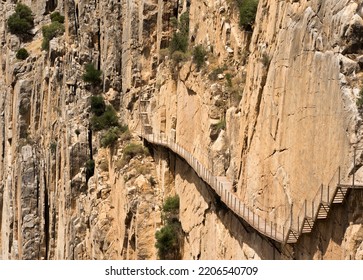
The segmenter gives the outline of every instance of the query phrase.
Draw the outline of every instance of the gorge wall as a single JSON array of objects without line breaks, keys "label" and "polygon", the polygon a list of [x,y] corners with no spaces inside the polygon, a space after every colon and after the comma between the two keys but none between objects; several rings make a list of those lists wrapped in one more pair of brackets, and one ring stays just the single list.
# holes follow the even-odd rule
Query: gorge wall
[{"label": "gorge wall", "polygon": [[[180,198],[179,220],[181,225],[180,254],[182,259],[363,259],[362,193],[358,190],[352,192],[345,204],[334,207],[327,220],[318,223],[311,234],[305,235],[294,245],[281,245],[259,234],[227,208],[212,191],[181,158],[164,148],[146,144],[151,152],[138,154],[124,161],[129,143],[140,144],[142,100],[149,99],[148,108],[153,131],[175,139],[216,175],[226,176],[233,182],[236,195],[263,217],[280,224],[289,223],[296,216],[305,200],[311,200],[321,184],[329,184],[340,166],[345,180],[351,180],[351,174],[355,172],[357,182],[362,181],[362,156],[359,150],[353,167],[353,148],[361,148],[361,109],[357,104],[362,85],[363,15],[361,1],[340,0],[284,1],[260,0],[253,29],[244,31],[239,24],[238,2],[230,0],[202,1],[189,0],[73,1],[21,1],[31,7],[35,20],[31,38],[25,40],[9,32],[7,22],[15,7],[13,1],[0,2],[0,113],[0,250],[2,259],[156,259],[155,234],[163,225],[162,204],[168,196],[178,194]],[[128,126],[132,136],[122,138],[110,149],[101,146],[105,131],[92,131],[91,95],[100,94],[116,110],[119,122]],[[185,12],[189,13],[189,51],[179,59],[165,51],[177,29],[176,22]],[[42,50],[42,26],[50,23],[50,13],[58,11],[65,16],[64,34],[51,40],[49,50]],[[94,86],[83,81],[84,65],[92,63],[102,71],[102,84]],[[205,64],[199,70],[192,58],[193,46],[202,45],[206,52]],[[31,56],[22,61],[16,58],[16,51],[22,47],[26,48]],[[92,160],[95,166],[93,175],[88,165]]]}]

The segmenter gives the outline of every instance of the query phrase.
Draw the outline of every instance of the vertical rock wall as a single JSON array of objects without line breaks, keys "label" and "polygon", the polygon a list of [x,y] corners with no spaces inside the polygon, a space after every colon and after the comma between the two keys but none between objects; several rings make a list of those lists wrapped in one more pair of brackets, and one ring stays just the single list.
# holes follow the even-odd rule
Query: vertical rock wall
[{"label": "vertical rock wall", "polygon": [[[350,1],[280,1],[260,0],[254,32],[243,32],[239,26],[239,14],[235,1],[164,1],[160,0],[126,1],[22,1],[32,8],[35,19],[32,40],[23,41],[8,32],[6,20],[14,11],[15,4],[11,0],[0,3],[0,240],[1,259],[157,259],[154,235],[163,224],[161,210],[164,198],[175,193],[180,196],[180,217],[183,233],[182,258],[190,259],[362,258],[359,196],[352,198],[346,209],[337,209],[324,228],[318,229],[293,247],[276,244],[259,235],[229,211],[184,162],[160,147],[150,147],[151,155],[134,157],[128,164],[122,163],[123,152],[127,142],[121,141],[112,149],[99,146],[102,132],[92,133],[90,129],[90,96],[102,92],[107,103],[113,105],[121,122],[128,125],[134,137],[131,141],[138,142],[137,133],[140,129],[139,100],[150,91],[151,121],[155,132],[163,132],[191,152],[217,175],[227,176],[234,181],[239,197],[259,211],[261,215],[280,223],[288,222],[291,211],[295,214],[303,202],[300,197],[310,199],[320,184],[326,184],[340,164],[346,176],[354,168],[351,163],[352,147],[360,142],[360,119],[355,103],[360,85],[360,39],[353,34],[363,21],[357,3]],[[190,56],[178,65],[164,52],[175,29],[172,18],[177,17],[189,9],[190,18],[189,33],[190,51],[195,45],[202,44],[207,52],[207,64],[198,71]],[[50,23],[49,14],[57,10],[65,15],[65,34],[51,40],[49,52],[41,50],[42,26]],[[92,86],[83,82],[82,77],[86,63],[92,63],[103,72],[102,86]],[[339,236],[330,236],[324,229],[332,227],[337,219],[341,220]],[[16,60],[15,53],[21,47],[25,47],[31,55],[24,61]],[[95,175],[88,179],[85,162],[95,160]],[[219,68],[223,73],[215,79],[209,75]],[[345,210],[353,212],[344,217]]]}]

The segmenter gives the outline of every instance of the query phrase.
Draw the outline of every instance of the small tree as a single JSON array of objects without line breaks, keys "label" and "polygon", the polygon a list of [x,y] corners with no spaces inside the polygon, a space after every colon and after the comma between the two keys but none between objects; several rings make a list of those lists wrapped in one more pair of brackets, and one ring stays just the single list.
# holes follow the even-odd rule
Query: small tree
[{"label": "small tree", "polygon": [[180,32],[188,37],[189,31],[189,23],[190,19],[189,16],[189,12],[187,11],[188,12],[184,12],[180,17],[179,23],[178,27]]},{"label": "small tree", "polygon": [[185,53],[181,51],[176,51],[174,52],[173,53],[171,57],[172,59],[175,63],[179,63],[187,60],[188,59],[188,55]]},{"label": "small tree", "polygon": [[64,20],[66,18],[57,11],[55,12],[53,12],[50,16],[52,22],[55,22],[64,23]]},{"label": "small tree", "polygon": [[244,1],[239,1],[240,3],[240,26],[246,29],[251,28],[255,20],[258,4],[258,0],[242,0]]},{"label": "small tree", "polygon": [[88,178],[94,175],[94,173],[95,163],[93,159],[90,159],[86,161],[85,165],[86,169],[86,173]]},{"label": "small tree", "polygon": [[178,259],[180,258],[179,253],[179,249],[178,235],[176,227],[177,226],[173,224],[169,224],[159,229],[161,230],[157,231],[155,235],[156,241],[155,247],[158,249],[158,254],[160,259],[166,259],[173,260]]},{"label": "small tree", "polygon": [[114,109],[111,105],[107,105],[106,108],[105,112],[101,115],[100,116],[94,115],[91,119],[91,126],[94,131],[98,131],[109,128],[115,126],[119,126],[118,118],[116,113]]},{"label": "small tree", "polygon": [[178,212],[179,210],[179,204],[180,204],[179,200],[179,196],[177,195],[173,196],[171,196],[167,197],[163,205],[163,211],[166,212]]},{"label": "small tree", "polygon": [[202,45],[197,45],[199,46],[195,46],[193,50],[193,61],[196,65],[197,66],[197,70],[199,71],[201,67],[205,64],[205,57],[207,54],[207,52],[206,51]]},{"label": "small tree", "polygon": [[15,9],[15,13],[12,14],[8,19],[8,25],[9,31],[13,34],[20,35],[24,35],[28,34],[31,29],[33,28],[34,24],[34,20],[31,9],[27,6],[23,4],[19,3],[18,3]]},{"label": "small tree", "polygon": [[115,144],[119,137],[120,133],[120,131],[118,127],[112,127],[108,129],[108,130],[101,139],[101,147],[111,147]]},{"label": "small tree", "polygon": [[148,154],[148,152],[146,148],[145,148],[140,144],[134,143],[130,143],[124,148],[123,153],[123,157],[125,160],[129,160],[134,157],[138,155],[144,155]]},{"label": "small tree", "polygon": [[42,49],[45,50],[49,49],[49,44],[50,40],[54,38],[63,34],[65,30],[64,26],[62,23],[55,21],[56,22],[52,22],[50,25],[44,26],[42,27],[43,39],[42,45]]},{"label": "small tree", "polygon": [[96,116],[100,116],[104,113],[106,109],[106,105],[102,96],[101,95],[91,96],[91,110]]},{"label": "small tree", "polygon": [[186,52],[188,48],[188,37],[184,33],[178,32],[176,33],[174,33],[171,40],[169,48],[170,52],[173,53],[176,51]]},{"label": "small tree", "polygon": [[158,250],[158,254],[160,259],[168,259],[173,260],[180,259],[181,236],[182,230],[181,225],[178,219],[179,211],[179,195],[167,197],[163,205],[163,214],[165,225],[155,234],[156,242],[155,246]]},{"label": "small tree", "polygon": [[189,25],[189,12],[184,12],[180,17],[179,21],[177,25],[179,30],[173,34],[169,47],[169,50],[172,55],[175,51],[177,51],[186,52],[188,48]]},{"label": "small tree", "polygon": [[101,79],[102,72],[101,70],[97,70],[93,64],[91,63],[85,65],[85,72],[82,77],[85,82],[90,83],[93,85],[96,85],[101,83],[102,82]]},{"label": "small tree", "polygon": [[17,52],[16,54],[16,58],[20,60],[25,60],[29,55],[28,51],[24,48],[20,48]]}]

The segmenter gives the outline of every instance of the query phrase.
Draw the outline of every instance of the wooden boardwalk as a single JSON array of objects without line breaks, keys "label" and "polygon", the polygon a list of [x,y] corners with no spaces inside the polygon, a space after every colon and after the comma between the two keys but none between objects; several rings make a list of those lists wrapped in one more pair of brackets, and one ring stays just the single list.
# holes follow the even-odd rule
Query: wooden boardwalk
[{"label": "wooden boardwalk", "polygon": [[149,100],[141,100],[142,106],[140,106],[140,115],[142,127],[142,131],[140,135],[143,139],[150,143],[168,148],[187,162],[204,182],[206,182],[216,193],[229,209],[239,216],[258,232],[280,243],[296,243],[302,234],[311,232],[315,223],[320,219],[326,219],[333,204],[343,203],[347,194],[350,189],[363,189],[363,186],[355,185],[353,176],[352,184],[342,184],[340,181],[341,176],[339,167],[332,178],[331,183],[326,186],[321,185],[312,201],[305,201],[297,216],[288,224],[280,225],[266,219],[258,215],[255,210],[251,208],[240,200],[232,191],[232,183],[227,177],[215,176],[199,161],[188,151],[181,146],[172,139],[163,134],[153,133],[152,128],[148,114],[148,105]]}]

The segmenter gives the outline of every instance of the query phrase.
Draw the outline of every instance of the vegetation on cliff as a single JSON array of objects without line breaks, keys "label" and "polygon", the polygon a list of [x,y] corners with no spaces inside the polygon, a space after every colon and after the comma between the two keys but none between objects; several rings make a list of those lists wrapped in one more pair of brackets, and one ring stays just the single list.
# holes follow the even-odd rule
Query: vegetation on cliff
[{"label": "vegetation on cliff", "polygon": [[85,65],[85,72],[82,77],[83,81],[84,81],[91,84],[95,86],[101,83],[102,81],[101,79],[102,71],[95,68],[95,66],[91,63]]},{"label": "vegetation on cliff", "polygon": [[204,45],[198,45],[194,47],[193,52],[193,61],[196,65],[198,71],[199,71],[201,67],[205,64],[205,58],[207,54],[207,52],[203,46]]},{"label": "vegetation on cliff", "polygon": [[51,21],[51,22],[55,22],[64,23],[65,17],[62,15],[57,11],[55,12],[54,12],[50,15]]},{"label": "vegetation on cliff", "polygon": [[118,118],[116,112],[112,106],[113,105],[107,105],[105,108],[104,112],[100,115],[94,115],[91,119],[91,124],[92,128],[94,131],[98,131],[109,128],[115,126],[115,127],[119,126]]},{"label": "vegetation on cliff", "polygon": [[257,11],[258,4],[259,0],[238,0],[239,9],[240,15],[240,26],[244,28],[245,29],[251,29],[252,25],[254,24]]},{"label": "vegetation on cliff", "polygon": [[50,40],[54,38],[63,34],[65,30],[64,25],[64,16],[60,16],[59,12],[55,12],[51,14],[51,24],[42,27],[43,38],[42,47],[43,50],[48,50],[49,48],[49,44]]},{"label": "vegetation on cliff", "polygon": [[185,53],[188,49],[189,24],[189,12],[187,11],[181,15],[179,20],[176,24],[177,30],[172,36],[170,43],[169,48],[170,53],[172,54],[175,52],[181,52]]},{"label": "vegetation on cliff", "polygon": [[8,25],[9,31],[13,34],[19,35],[20,36],[28,34],[30,30],[34,27],[34,20],[31,9],[27,6],[23,4],[19,3],[18,3],[15,9],[15,13],[14,13],[9,17],[8,21]]},{"label": "vegetation on cliff", "polygon": [[25,60],[29,55],[28,51],[24,48],[20,48],[17,52],[16,54],[16,58],[20,60]]},{"label": "vegetation on cliff", "polygon": [[158,250],[158,255],[160,259],[171,260],[176,260],[181,258],[180,250],[181,246],[181,235],[182,231],[178,216],[179,216],[179,196],[178,195],[167,197],[163,205],[163,210],[164,226],[159,230],[155,233],[156,242],[155,246]]}]

